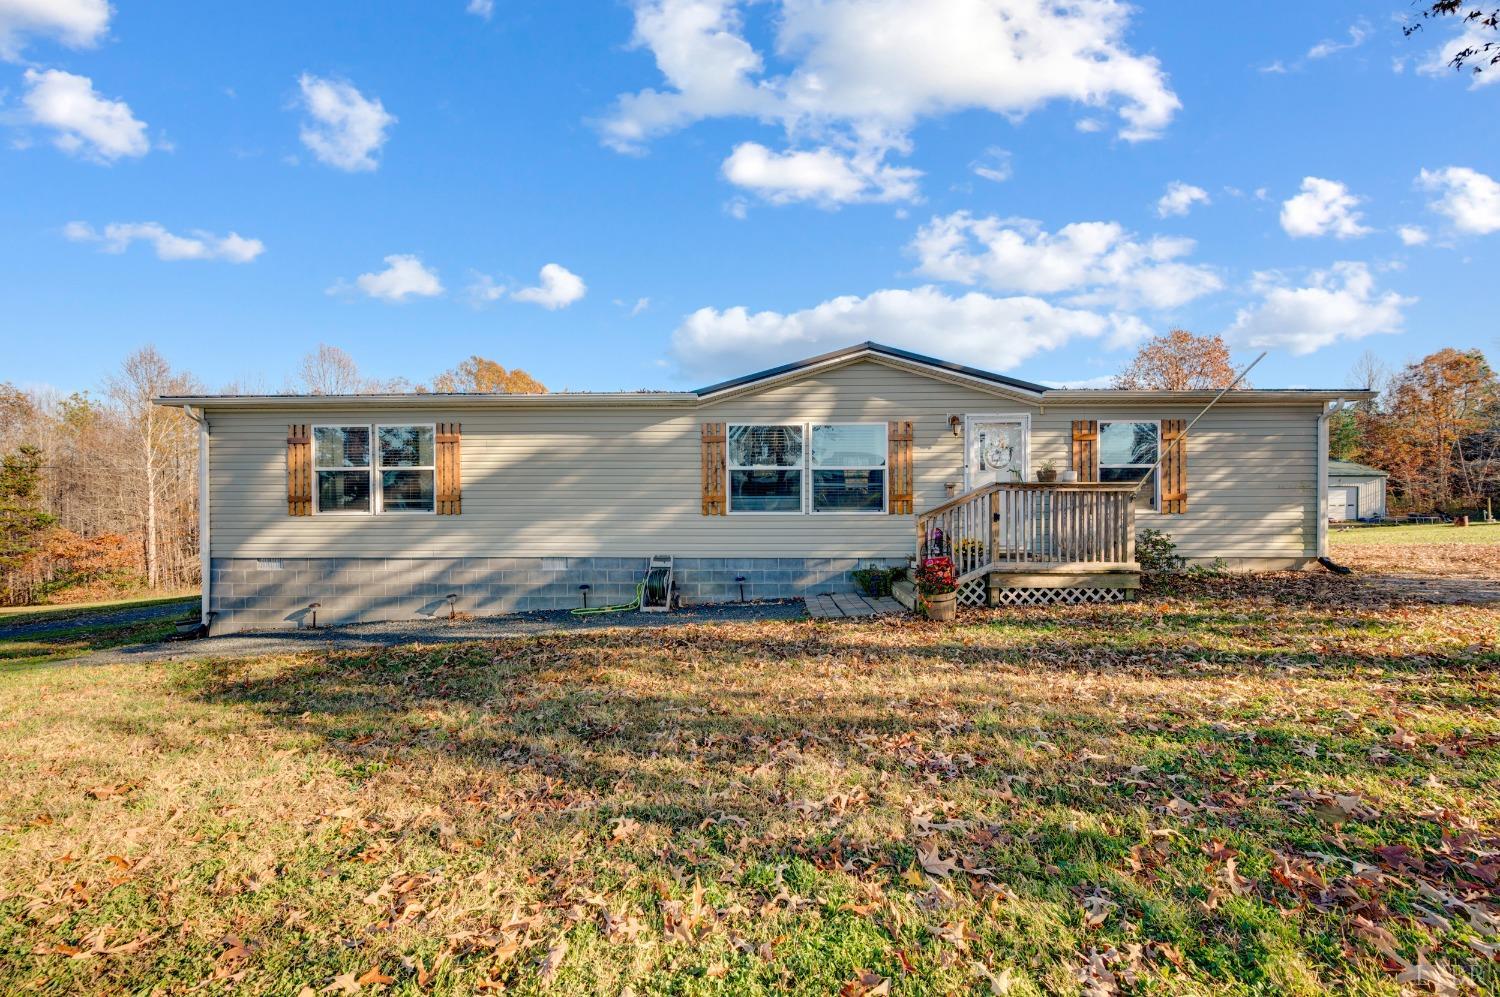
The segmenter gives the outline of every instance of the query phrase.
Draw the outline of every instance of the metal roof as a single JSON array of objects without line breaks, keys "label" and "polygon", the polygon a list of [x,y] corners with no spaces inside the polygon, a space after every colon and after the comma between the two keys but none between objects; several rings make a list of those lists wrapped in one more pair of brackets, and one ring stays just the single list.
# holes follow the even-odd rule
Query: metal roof
[{"label": "metal roof", "polygon": [[[865,356],[882,357],[905,364],[925,367],[937,373],[997,386],[1036,402],[1140,403],[1209,401],[1218,393],[1214,390],[1181,392],[1055,388],[869,341],[850,347],[713,384],[693,391],[557,392],[542,394],[482,393],[402,393],[331,395],[193,395],[157,397],[156,402],[168,406],[256,408],[319,407],[374,405],[397,407],[549,407],[641,406],[690,407],[721,394]],[[1373,397],[1373,392],[1354,389],[1244,389],[1227,393],[1220,404],[1351,401]]]},{"label": "metal roof", "polygon": [[1354,462],[1330,460],[1328,464],[1328,474],[1333,475],[1362,476],[1372,476],[1389,477],[1389,472]]}]

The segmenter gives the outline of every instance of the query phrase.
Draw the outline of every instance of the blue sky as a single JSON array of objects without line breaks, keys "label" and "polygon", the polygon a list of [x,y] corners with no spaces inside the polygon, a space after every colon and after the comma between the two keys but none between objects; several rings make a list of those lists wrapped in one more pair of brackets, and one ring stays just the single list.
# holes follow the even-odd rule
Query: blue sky
[{"label": "blue sky", "polygon": [[1403,39],[1404,2],[1262,2],[1234,12],[1209,4],[1080,0],[1063,14],[1036,0],[654,0],[560,3],[535,0],[217,4],[88,0],[0,0],[0,274],[0,380],[75,390],[97,384],[131,349],[149,342],[212,388],[233,382],[276,391],[320,341],[346,348],[372,377],[424,380],[474,352],[529,370],[554,389],[689,387],[869,338],[1042,381],[1089,381],[1120,368],[1141,336],[1178,327],[1226,335],[1244,358],[1268,347],[1256,384],[1338,386],[1364,350],[1398,364],[1443,345],[1498,349],[1491,276],[1500,260],[1500,89],[1433,66],[1456,30],[1444,24]]}]

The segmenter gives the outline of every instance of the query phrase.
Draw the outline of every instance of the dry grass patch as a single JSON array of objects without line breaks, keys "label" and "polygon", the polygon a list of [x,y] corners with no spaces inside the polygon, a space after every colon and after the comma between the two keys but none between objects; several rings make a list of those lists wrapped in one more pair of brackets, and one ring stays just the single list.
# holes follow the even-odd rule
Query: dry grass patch
[{"label": "dry grass patch", "polygon": [[1335,530],[1330,534],[1330,554],[1336,561],[1366,573],[1480,579],[1500,579],[1500,525],[1476,524],[1465,528],[1443,525],[1404,527],[1370,527]]},{"label": "dry grass patch", "polygon": [[349,992],[826,993],[1398,993],[1404,973],[1472,993],[1497,989],[1500,737],[1495,670],[1500,609],[1361,604],[1333,579],[1195,582],[1135,605],[977,612],[948,627],[903,621],[721,625],[177,666],[35,667],[0,674],[0,992],[182,992],[200,985],[253,993]]}]

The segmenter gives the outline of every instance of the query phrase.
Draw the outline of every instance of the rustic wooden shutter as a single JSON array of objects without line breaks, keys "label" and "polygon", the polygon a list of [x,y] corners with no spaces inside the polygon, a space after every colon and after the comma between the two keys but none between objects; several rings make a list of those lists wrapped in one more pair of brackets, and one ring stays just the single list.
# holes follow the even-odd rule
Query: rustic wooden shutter
[{"label": "rustic wooden shutter", "polygon": [[312,512],[312,444],[309,425],[295,424],[288,427],[287,443],[287,486],[288,516],[310,516]]},{"label": "rustic wooden shutter", "polygon": [[726,489],[726,423],[704,423],[701,427],[701,496],[702,516],[722,516],[727,514]]},{"label": "rustic wooden shutter", "polygon": [[914,471],[913,467],[914,427],[912,421],[890,421],[888,425],[888,512],[892,515],[909,515],[914,513]]},{"label": "rustic wooden shutter", "polygon": [[1162,512],[1166,514],[1181,514],[1187,512],[1187,445],[1185,420],[1162,420],[1161,426],[1162,434],[1161,490]]},{"label": "rustic wooden shutter", "polygon": [[436,511],[438,515],[461,515],[461,425],[456,423],[437,423],[436,450]]},{"label": "rustic wooden shutter", "polygon": [[1072,423],[1072,468],[1077,474],[1079,482],[1097,482],[1099,477],[1099,423],[1093,420],[1079,420]]}]

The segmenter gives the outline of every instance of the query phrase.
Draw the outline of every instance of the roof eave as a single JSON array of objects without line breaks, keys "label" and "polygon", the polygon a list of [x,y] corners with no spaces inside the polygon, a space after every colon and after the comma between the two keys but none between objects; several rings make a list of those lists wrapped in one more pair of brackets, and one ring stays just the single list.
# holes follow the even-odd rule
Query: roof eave
[{"label": "roof eave", "polygon": [[[1042,399],[1047,403],[1068,402],[1105,403],[1160,403],[1164,402],[1205,403],[1213,400],[1220,393],[1216,390],[1192,391],[1145,391],[1102,389],[1054,389],[1047,392]],[[1242,389],[1225,393],[1219,404],[1283,404],[1291,402],[1320,403],[1335,401],[1359,401],[1374,398],[1377,393],[1362,389]]]},{"label": "roof eave", "polygon": [[156,405],[213,409],[263,409],[369,407],[412,408],[551,408],[576,407],[690,407],[699,403],[694,393],[668,393],[555,393],[531,395],[515,394],[448,394],[436,393],[402,394],[233,396],[229,395],[183,396],[160,396],[153,399]]}]

